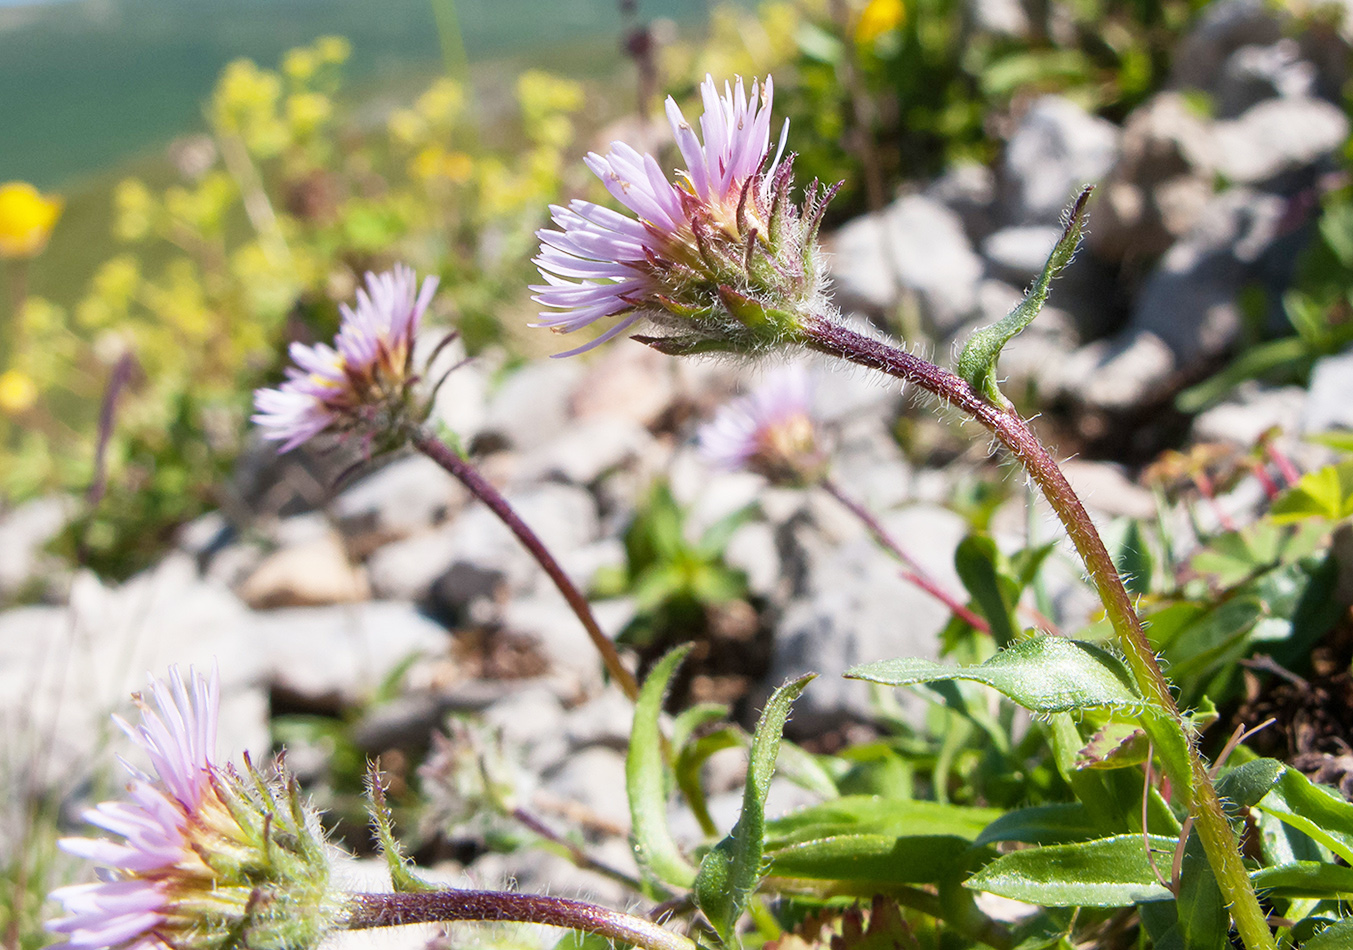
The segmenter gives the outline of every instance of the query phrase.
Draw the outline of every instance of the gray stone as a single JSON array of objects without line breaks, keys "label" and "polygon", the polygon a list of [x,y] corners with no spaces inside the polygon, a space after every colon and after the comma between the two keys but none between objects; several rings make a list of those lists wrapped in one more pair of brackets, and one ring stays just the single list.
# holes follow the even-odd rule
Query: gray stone
[{"label": "gray stone", "polygon": [[970,239],[979,240],[993,229],[996,207],[997,190],[995,174],[988,165],[974,162],[963,162],[951,166],[925,188],[924,195],[939,201],[959,216]]},{"label": "gray stone", "polygon": [[626,784],[625,754],[617,749],[604,746],[589,746],[571,754],[555,769],[543,776],[543,791],[564,801],[582,806],[619,824],[623,823],[629,812]]},{"label": "gray stone", "polygon": [[1158,95],[1130,115],[1122,132],[1120,157],[1099,190],[1091,209],[1091,224],[1087,241],[1095,253],[1109,260],[1150,259],[1166,251],[1173,242],[1192,230],[1213,192],[1214,148],[1207,125],[1179,93],[1167,92]]},{"label": "gray stone", "polygon": [[623,752],[627,750],[634,716],[634,705],[616,685],[610,684],[597,695],[568,711],[563,726],[564,732],[572,749],[581,749],[588,746],[603,746]]},{"label": "gray stone", "polygon": [[1075,352],[1060,366],[1054,367],[1049,380],[1057,392],[1086,407],[1111,412],[1120,412],[1153,399],[1175,370],[1175,354],[1158,336],[1148,331],[1131,331],[1114,339],[1092,343]]},{"label": "gray stone", "polygon": [[341,538],[336,532],[331,531],[312,540],[287,546],[267,556],[238,587],[238,594],[253,609],[265,609],[355,602],[366,600],[371,592],[364,570],[350,561]]},{"label": "gray stone", "polygon": [[653,437],[636,421],[623,418],[599,416],[572,423],[547,442],[529,451],[523,456],[516,478],[522,482],[556,479],[578,485],[589,485],[610,472],[629,464],[645,453]]},{"label": "gray stone", "polygon": [[1270,45],[1249,45],[1238,48],[1227,59],[1217,84],[1216,97],[1217,115],[1223,118],[1234,118],[1260,102],[1272,98],[1307,98],[1316,94],[1318,77],[1315,65],[1302,59],[1300,44],[1294,39],[1284,38]]},{"label": "gray stone", "polygon": [[575,360],[539,360],[526,364],[512,372],[489,397],[480,438],[490,437],[496,444],[527,448],[541,444],[557,436],[569,423],[569,398],[582,373],[581,364]]},{"label": "gray stone", "polygon": [[75,500],[61,496],[51,496],[26,502],[0,516],[0,603],[19,592],[27,585],[40,579],[42,575],[59,570],[59,562],[45,553],[44,548],[65,527],[76,511]]},{"label": "gray stone", "polygon": [[[603,664],[597,650],[580,621],[557,591],[550,587],[525,596],[513,597],[501,606],[496,620],[504,629],[533,638],[550,663],[550,686],[558,695],[570,698],[594,693],[601,689],[603,681]],[[591,610],[604,634],[614,638],[634,614],[634,603],[627,598],[591,602]]]},{"label": "gray stone", "polygon": [[442,382],[436,393],[429,421],[434,427],[441,426],[456,434],[463,444],[469,444],[486,425],[487,407],[487,395],[492,375],[499,369],[500,357],[482,354],[467,362],[464,348],[459,340],[442,349],[434,363],[424,368],[425,378],[432,383]]},{"label": "gray stone", "polygon": [[1060,467],[1076,493],[1091,512],[1113,517],[1126,517],[1146,520],[1155,516],[1156,510],[1155,496],[1148,490],[1128,479],[1121,466],[1111,463],[1068,458]]},{"label": "gray stone", "polygon": [[[367,570],[373,593],[375,597],[421,601],[428,597],[435,582],[450,569],[457,555],[457,536],[452,523],[405,539],[384,545],[375,551],[367,561]],[[490,566],[484,570],[497,570]]]},{"label": "gray stone", "polygon": [[1180,367],[1191,367],[1196,360],[1220,353],[1233,344],[1241,326],[1235,297],[1242,286],[1258,275],[1261,259],[1277,237],[1285,206],[1283,198],[1238,188],[1229,190],[1211,200],[1190,233],[1168,250],[1148,279],[1134,307],[1129,327],[1154,334],[1167,344]]},{"label": "gray stone", "polygon": [[1055,225],[1030,225],[1005,228],[991,234],[982,243],[981,250],[995,276],[1019,285],[1025,285],[1041,273],[1050,253],[1062,235],[1064,229]]},{"label": "gray stone", "polygon": [[[1193,422],[1191,433],[1194,441],[1214,441],[1229,442],[1248,449],[1254,446],[1266,431],[1275,427],[1285,433],[1295,434],[1301,430],[1303,411],[1311,406],[1306,391],[1296,386],[1275,388],[1248,381],[1235,388],[1224,401],[1200,414]],[[1347,413],[1349,403],[1342,406]]]},{"label": "gray stone", "polygon": [[840,428],[833,457],[832,477],[847,495],[877,512],[887,511],[910,499],[911,469],[889,427],[888,417],[866,417],[858,418],[854,424]]},{"label": "gray stone", "polygon": [[1342,109],[1326,101],[1317,99],[1272,99],[1257,104],[1236,119],[1217,122],[1212,129],[1216,146],[1217,170],[1231,181],[1240,184],[1272,183],[1286,174],[1299,171],[1333,155],[1349,135],[1349,121]]},{"label": "gray stone", "polygon": [[860,217],[841,228],[831,240],[832,270],[839,303],[846,309],[859,309],[878,316],[894,309],[907,293],[913,296],[928,330],[943,337],[970,316],[976,305],[974,288],[983,271],[982,261],[973,250],[958,215],[933,198],[912,194],[896,201],[881,213]]},{"label": "gray stone", "polygon": [[1118,129],[1111,123],[1091,115],[1068,99],[1049,95],[1038,99],[1023,117],[1007,145],[1002,166],[1003,198],[1011,224],[1055,224],[1082,186],[1100,181],[1113,166],[1118,154]]},{"label": "gray stone", "polygon": [[1207,5],[1197,21],[1176,47],[1174,53],[1171,80],[1172,85],[1199,88],[1213,92],[1215,83],[1221,75],[1224,64],[1234,52],[1244,46],[1273,44],[1281,37],[1281,23],[1272,5],[1262,0],[1220,0]]},{"label": "gray stone", "polygon": [[394,461],[362,479],[340,494],[331,505],[331,511],[350,548],[359,556],[367,555],[383,544],[415,534],[445,521],[468,501],[469,494],[461,484],[432,460],[422,455],[411,455]]},{"label": "gray stone", "polygon": [[[781,546],[794,561],[785,571],[796,583],[796,597],[786,608],[777,629],[767,684],[774,684],[810,671],[821,673],[797,703],[789,729],[792,735],[812,735],[852,720],[871,718],[870,688],[862,682],[845,680],[841,675],[853,665],[898,656],[937,657],[938,632],[948,620],[949,610],[929,595],[900,576],[901,567],[861,534],[846,543],[831,543],[807,517],[790,523],[782,532]],[[965,531],[961,517],[941,509],[917,507],[889,514],[884,523],[899,543],[947,590],[960,591],[952,573],[952,552]]]},{"label": "gray stone", "polygon": [[136,719],[127,697],[147,684],[147,673],[163,678],[171,665],[207,670],[219,662],[223,699],[218,744],[222,757],[248,751],[263,761],[269,749],[266,697],[260,689],[267,660],[241,639],[240,630],[251,614],[226,587],[201,580],[190,556],[179,554],[121,585],[106,585],[88,572],[75,576],[66,607],[28,607],[0,613],[0,733],[8,737],[6,768],[31,769],[38,787],[71,788],[88,778],[96,768],[114,767],[112,756],[130,748],[106,717],[116,711]]},{"label": "gray stone", "polygon": [[554,692],[541,684],[523,688],[484,711],[483,718],[486,725],[500,733],[505,746],[521,748],[526,767],[531,773],[539,775],[560,762],[568,755],[569,747],[562,731],[564,707]]},{"label": "gray stone", "polygon": [[748,589],[753,595],[776,600],[781,593],[780,557],[775,541],[775,529],[762,519],[742,524],[730,537],[724,551],[724,560],[729,566],[744,572],[747,578]]},{"label": "gray stone", "polygon": [[1353,351],[1348,351],[1337,355],[1324,357],[1315,363],[1310,376],[1309,391],[1300,422],[1300,431],[1304,433],[1314,433],[1337,429],[1353,430]]},{"label": "gray stone", "polygon": [[411,603],[396,601],[381,601],[347,605],[289,608],[250,614],[240,623],[238,648],[259,658],[264,678],[271,686],[319,704],[343,706],[361,703],[395,670],[412,658],[442,656],[451,643],[446,630],[418,612]]},{"label": "gray stone", "polygon": [[898,382],[880,373],[859,371],[838,361],[812,360],[807,365],[813,396],[812,410],[815,419],[832,426],[864,416],[874,417],[884,424],[896,416],[902,404],[902,387]]},{"label": "gray stone", "polygon": [[1030,25],[1028,15],[1019,0],[969,0],[966,4],[968,16],[973,28],[979,32],[1012,38],[1024,38],[1028,36]]},{"label": "gray stone", "polygon": [[[435,581],[459,562],[470,563],[477,571],[502,574],[510,591],[526,591],[541,583],[548,583],[537,563],[511,532],[485,505],[469,505],[451,523],[381,548],[369,559],[368,568],[373,589],[378,596],[421,600],[427,598]],[[580,489],[558,484],[545,484],[507,492],[506,498],[516,512],[560,562],[566,562],[570,554],[593,540],[598,532],[596,508],[589,494]]]}]

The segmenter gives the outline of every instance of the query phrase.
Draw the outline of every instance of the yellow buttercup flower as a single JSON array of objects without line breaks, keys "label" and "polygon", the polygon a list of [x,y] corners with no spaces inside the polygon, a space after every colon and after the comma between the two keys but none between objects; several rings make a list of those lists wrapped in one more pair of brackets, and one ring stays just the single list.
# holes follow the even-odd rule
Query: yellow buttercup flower
[{"label": "yellow buttercup flower", "polygon": [[906,8],[903,0],[869,0],[860,17],[855,30],[855,38],[858,43],[865,45],[871,44],[884,35],[902,26],[906,19]]},{"label": "yellow buttercup flower", "polygon": [[31,258],[40,253],[45,247],[63,207],[63,201],[58,197],[44,196],[31,184],[16,181],[0,185],[0,258]]},{"label": "yellow buttercup flower", "polygon": [[28,375],[20,371],[12,369],[0,374],[0,412],[10,415],[17,415],[32,407],[37,402],[38,392],[36,385]]}]

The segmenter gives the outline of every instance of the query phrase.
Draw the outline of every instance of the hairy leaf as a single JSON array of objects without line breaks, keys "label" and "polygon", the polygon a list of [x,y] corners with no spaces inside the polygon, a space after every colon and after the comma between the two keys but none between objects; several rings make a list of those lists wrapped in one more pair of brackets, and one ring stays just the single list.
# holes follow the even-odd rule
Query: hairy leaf
[{"label": "hairy leaf", "polygon": [[[1129,834],[1074,844],[1056,845],[1013,852],[997,858],[966,882],[967,887],[1018,900],[1050,906],[1120,907],[1143,902],[1171,899],[1173,895],[1159,883],[1148,862],[1142,835]],[[1174,838],[1152,835],[1148,840],[1158,864],[1166,868],[1176,843]]]},{"label": "hairy leaf", "polygon": [[1121,660],[1094,644],[1055,637],[1043,637],[1018,642],[977,666],[953,667],[922,659],[906,658],[877,662],[851,669],[845,676],[887,685],[900,686],[948,680],[970,680],[993,687],[1020,705],[1037,712],[1050,713],[1100,707],[1140,709],[1146,704],[1134,687],[1131,675]]},{"label": "hairy leaf", "polygon": [[1269,791],[1256,806],[1302,831],[1337,854],[1346,861],[1353,862],[1353,806],[1332,790],[1311,783],[1305,776],[1293,769],[1285,769]]},{"label": "hairy leaf", "polygon": [[704,857],[694,883],[696,903],[726,945],[734,945],[736,936],[735,926],[764,873],[763,863],[765,823],[764,808],[784,727],[792,704],[813,676],[808,675],[780,686],[769,700],[753,735],[741,813],[732,831]]},{"label": "hairy leaf", "polygon": [[1052,279],[1070,263],[1082,235],[1086,219],[1085,206],[1094,187],[1086,186],[1065,214],[1063,234],[1050,254],[1043,270],[1023,299],[1008,315],[997,322],[973,332],[959,357],[957,371],[976,391],[993,403],[1004,406],[1009,404],[1000,391],[996,379],[996,363],[1004,345],[1033,321],[1046,301]]},{"label": "hairy leaf", "polygon": [[639,864],[663,882],[678,887],[689,887],[694,882],[696,871],[673,840],[667,821],[667,786],[659,721],[663,700],[674,672],[692,647],[685,645],[671,651],[659,661],[643,684],[637,701],[626,766],[627,790],[631,814],[633,844]]},{"label": "hairy leaf", "polygon": [[771,854],[770,873],[780,877],[820,880],[862,882],[882,885],[936,883],[946,876],[955,861],[970,848],[968,840],[954,835],[929,835],[851,834],[847,833],[793,843],[776,849]]}]

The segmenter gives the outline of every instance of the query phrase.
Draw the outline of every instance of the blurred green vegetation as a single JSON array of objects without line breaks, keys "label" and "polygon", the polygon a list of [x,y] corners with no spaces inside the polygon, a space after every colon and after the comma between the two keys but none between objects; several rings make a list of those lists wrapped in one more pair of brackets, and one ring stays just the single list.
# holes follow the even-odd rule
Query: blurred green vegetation
[{"label": "blurred green vegetation", "polygon": [[[455,324],[473,351],[495,343],[518,349],[513,329],[528,320],[534,231],[547,221],[547,204],[578,194],[606,198],[578,160],[603,123],[630,107],[634,69],[616,56],[579,55],[577,80],[506,66],[476,84],[449,78],[364,96],[347,80],[351,44],[328,36],[288,51],[274,67],[237,59],[224,69],[204,110],[206,133],[179,140],[165,159],[145,160],[109,188],[72,194],[47,255],[0,268],[8,344],[0,358],[0,496],[10,503],[52,490],[87,494],[96,503],[62,541],[65,553],[111,576],[128,576],[152,558],[178,523],[224,501],[220,490],[246,442],[250,391],[278,377],[287,341],[325,339],[364,271],[402,260],[443,281],[435,320]],[[959,159],[992,160],[1013,116],[1034,96],[1057,91],[1108,117],[1120,118],[1163,85],[1171,49],[1204,4],[1199,0],[1080,1],[1036,6],[1024,35],[978,30],[961,0],[766,0],[754,8],[732,2],[712,7],[706,32],[659,45],[654,56],[666,89],[687,104],[704,74],[775,76],[777,115],[791,120],[800,181],[846,182],[831,212],[837,219],[886,202],[900,182],[930,175]],[[1343,220],[1333,206],[1324,230],[1325,264],[1313,263],[1286,305],[1300,336],[1271,349],[1260,347],[1204,394],[1210,399],[1256,368],[1301,376],[1313,357],[1344,345]]]},{"label": "blurred green vegetation", "polygon": [[[327,36],[287,53],[276,70],[239,59],[224,70],[206,110],[212,134],[184,141],[176,156],[179,176],[170,184],[127,177],[112,190],[111,238],[94,243],[108,250],[82,295],[69,305],[22,292],[20,271],[45,262],[9,261],[11,299],[18,308],[4,369],[32,382],[40,398],[0,419],[3,491],[11,500],[54,488],[91,485],[102,465],[104,496],[67,539],[68,552],[104,573],[122,577],[147,562],[164,542],[163,532],[221,500],[215,495],[244,443],[252,389],[277,377],[287,341],[328,338],[337,328],[337,302],[349,298],[364,272],[401,260],[442,279],[442,320],[452,317],[473,350],[499,338],[499,307],[521,297],[547,204],[559,193],[585,90],[577,83],[528,69],[514,83],[514,115],[485,132],[463,83],[438,78],[409,104],[373,123],[339,104],[349,43]],[[96,458],[100,407],[111,424],[103,459]]]}]

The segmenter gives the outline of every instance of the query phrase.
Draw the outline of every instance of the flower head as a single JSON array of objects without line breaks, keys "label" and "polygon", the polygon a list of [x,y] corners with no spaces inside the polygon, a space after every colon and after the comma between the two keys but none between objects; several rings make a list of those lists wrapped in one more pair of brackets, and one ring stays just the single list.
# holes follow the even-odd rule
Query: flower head
[{"label": "flower head", "polygon": [[815,482],[824,472],[826,459],[812,411],[812,386],[802,364],[791,364],[775,370],[751,393],[727,404],[698,433],[700,452],[713,466],[729,470],[745,469],[756,472],[775,482],[798,485]]},{"label": "flower head", "polygon": [[86,820],[121,839],[69,838],[59,842],[64,850],[104,865],[100,882],[61,888],[52,893],[70,916],[48,923],[48,929],[67,937],[57,950],[217,950],[236,945],[294,950],[312,946],[331,928],[335,913],[328,896],[328,860],[316,820],[303,808],[294,783],[284,784],[266,778],[247,763],[244,775],[214,763],[219,704],[218,680],[190,672],[187,681],[172,669],[168,680],[153,680],[148,694],[137,695],[142,723],[135,728],[116,720],[149,757],[154,775],[131,768],[126,800],[102,803],[85,814]]},{"label": "flower head", "polygon": [[608,155],[589,154],[587,165],[634,218],[583,200],[550,208],[558,229],[537,232],[543,247],[536,262],[547,284],[534,287],[537,302],[548,308],[538,325],[567,333],[606,318],[619,318],[601,337],[562,356],[591,348],[644,319],[668,331],[658,348],[683,352],[711,349],[752,350],[791,339],[803,316],[823,306],[824,273],[815,238],[825,206],[835,189],[811,189],[801,209],[790,203],[792,159],[780,162],[789,125],[785,123],[774,158],[769,151],[773,81],[751,85],[750,96],[740,78],[720,93],[711,76],[700,86],[704,109],[699,136],[672,99],[667,100],[667,115],[686,168],[670,181],[654,158],[617,141]]},{"label": "flower head", "polygon": [[44,196],[31,184],[15,181],[0,185],[0,258],[28,258],[36,256],[44,249],[63,207],[63,201],[57,197]]},{"label": "flower head", "polygon": [[341,306],[342,322],[333,346],[293,343],[289,351],[295,366],[287,369],[288,379],[279,388],[256,390],[254,421],[263,428],[265,438],[283,442],[279,451],[286,452],[325,431],[358,432],[369,439],[396,433],[419,413],[413,398],[413,354],[419,323],[437,287],[437,278],[426,278],[419,289],[413,269],[398,265],[392,272],[366,275],[366,290],[358,290],[356,307]]}]

